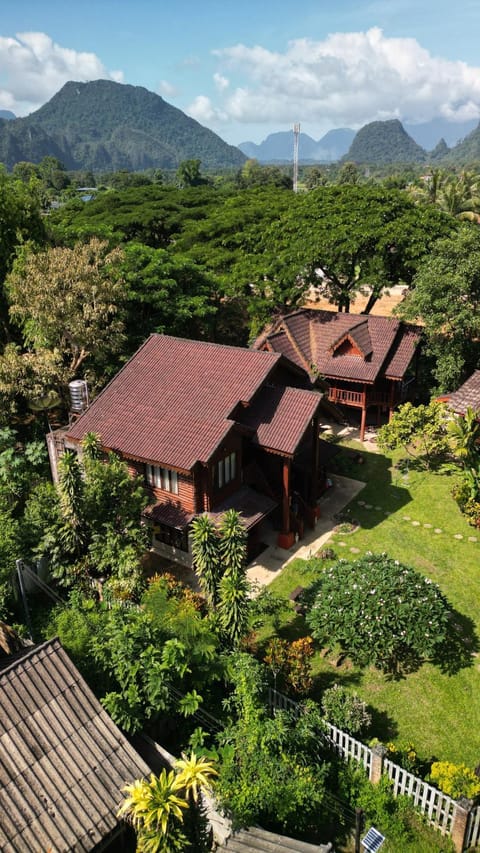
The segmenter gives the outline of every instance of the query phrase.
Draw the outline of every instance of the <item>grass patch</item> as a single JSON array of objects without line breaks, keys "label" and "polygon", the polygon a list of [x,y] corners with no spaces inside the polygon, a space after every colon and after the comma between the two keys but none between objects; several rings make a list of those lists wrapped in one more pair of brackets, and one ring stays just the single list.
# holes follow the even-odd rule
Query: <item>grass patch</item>
[{"label": "grass patch", "polygon": [[[457,614],[455,618],[461,628],[467,648],[472,648],[471,664],[452,675],[444,673],[436,666],[426,664],[400,681],[392,681],[372,668],[360,669],[346,663],[336,668],[317,652],[314,661],[317,695],[335,682],[356,690],[362,698],[374,708],[375,735],[384,740],[413,741],[420,755],[476,766],[480,759],[480,655],[475,652],[475,634],[480,638],[480,534],[466,523],[451,496],[453,477],[449,472],[429,472],[413,468],[397,468],[398,456],[388,457],[363,451],[363,446],[350,444],[355,453],[342,455],[339,461],[339,473],[363,480],[367,485],[349,507],[350,513],[360,524],[360,528],[347,536],[335,533],[325,547],[332,547],[338,556],[352,561],[367,551],[375,553],[384,552],[428,576],[438,584]],[[271,585],[272,591],[287,597],[297,585],[308,586],[322,568],[301,560],[291,561]],[[278,633],[293,639],[308,632],[305,620],[293,612],[285,616]],[[273,627],[266,624],[261,636],[262,641],[273,633]],[[363,463],[356,461],[356,452],[361,452]],[[358,548],[358,553],[352,554],[349,547]],[[468,540],[476,536],[477,542]]]}]

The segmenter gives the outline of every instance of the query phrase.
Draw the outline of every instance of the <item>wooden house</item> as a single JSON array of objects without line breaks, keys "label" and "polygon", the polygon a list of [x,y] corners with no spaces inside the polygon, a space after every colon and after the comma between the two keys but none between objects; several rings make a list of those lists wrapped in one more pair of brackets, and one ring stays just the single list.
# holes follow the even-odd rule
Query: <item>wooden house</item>
[{"label": "wooden house", "polygon": [[259,547],[261,523],[268,515],[277,531],[279,545],[289,548],[305,523],[313,526],[318,515],[317,499],[322,478],[318,418],[321,395],[312,390],[304,369],[279,352],[257,351],[153,334],[75,422],[48,438],[52,469],[55,477],[57,456],[67,447],[78,447],[87,432],[98,433],[103,449],[121,454],[133,472],[142,478],[152,499],[144,515],[153,528],[153,548],[159,553],[191,566],[190,523],[195,516],[206,512],[217,518],[229,507],[241,512],[247,529],[250,555]]},{"label": "wooden house", "polygon": [[391,415],[398,404],[406,399],[409,379],[408,371],[418,351],[421,333],[418,327],[402,323],[396,318],[305,309],[301,309],[278,319],[255,343],[255,348],[273,353],[280,353],[307,372],[313,385],[321,383],[325,386],[325,399],[334,404],[360,410],[360,440],[364,440],[368,410],[374,410],[378,424],[383,414]]}]

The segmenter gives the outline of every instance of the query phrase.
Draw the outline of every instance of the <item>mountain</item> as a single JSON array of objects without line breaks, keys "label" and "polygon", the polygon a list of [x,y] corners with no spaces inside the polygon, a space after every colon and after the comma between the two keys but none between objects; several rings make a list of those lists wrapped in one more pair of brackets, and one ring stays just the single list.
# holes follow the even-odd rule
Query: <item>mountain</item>
[{"label": "mountain", "polygon": [[426,151],[420,146],[407,134],[399,120],[395,119],[386,121],[376,121],[366,125],[358,131],[347,153],[343,159],[351,162],[380,165],[392,163],[401,163],[424,162],[426,158]]},{"label": "mountain", "polygon": [[0,119],[4,119],[9,120],[15,119],[16,117],[14,113],[8,110],[6,110],[0,109]]},{"label": "mountain", "polygon": [[[299,134],[299,161],[303,163],[310,162],[332,162],[339,159],[345,154],[355,135],[355,131],[345,128],[328,131],[318,142],[304,132]],[[249,142],[241,143],[238,147],[247,157],[257,159],[260,163],[293,162],[293,131],[284,131],[271,134],[260,144]]]},{"label": "mountain", "polygon": [[449,149],[446,142],[443,137],[429,154],[429,159],[433,161],[437,160],[441,160],[449,153]]},{"label": "mountain", "polygon": [[101,171],[124,169],[137,171],[149,168],[177,168],[181,161],[200,158],[203,168],[212,169],[242,166],[246,158],[236,147],[228,145],[217,135],[147,89],[105,80],[84,83],[69,82],[41,108],[27,117],[0,122],[0,159],[10,170],[19,159],[38,163],[45,155],[54,155],[63,162],[67,169]]},{"label": "mountain", "polygon": [[477,126],[469,135],[450,150],[445,158],[445,163],[454,163],[457,165],[467,165],[480,160],[480,122]]},{"label": "mountain", "polygon": [[475,128],[478,123],[477,119],[461,122],[452,122],[442,118],[435,118],[428,122],[417,124],[412,124],[407,122],[403,122],[404,129],[418,144],[428,151],[433,150],[442,138],[445,141],[448,147],[452,147],[466,136]]}]

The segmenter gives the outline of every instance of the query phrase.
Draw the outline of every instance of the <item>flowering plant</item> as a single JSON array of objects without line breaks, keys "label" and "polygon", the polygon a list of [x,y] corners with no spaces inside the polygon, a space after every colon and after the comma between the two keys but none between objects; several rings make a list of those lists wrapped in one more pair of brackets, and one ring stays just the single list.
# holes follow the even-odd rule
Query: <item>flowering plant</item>
[{"label": "flowering plant", "polygon": [[372,664],[387,672],[397,673],[414,669],[425,659],[433,657],[441,644],[446,641],[449,616],[448,604],[436,584],[419,573],[384,554],[374,555],[370,553],[352,563],[342,559],[325,570],[309,591],[308,599],[314,602],[306,618],[313,637],[322,643],[337,643],[359,665]]}]

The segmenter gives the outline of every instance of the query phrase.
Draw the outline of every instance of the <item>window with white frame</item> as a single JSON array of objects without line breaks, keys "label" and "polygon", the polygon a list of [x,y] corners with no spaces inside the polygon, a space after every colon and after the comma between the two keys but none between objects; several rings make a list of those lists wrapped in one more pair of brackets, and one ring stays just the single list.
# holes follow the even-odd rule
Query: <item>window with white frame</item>
[{"label": "window with white frame", "polygon": [[174,494],[178,494],[178,476],[177,472],[163,467],[147,464],[146,467],[146,477],[148,484],[154,487],[170,492]]},{"label": "window with white frame", "polygon": [[235,479],[236,473],[236,453],[233,452],[217,462],[217,471],[216,484],[219,489],[230,482]]}]

